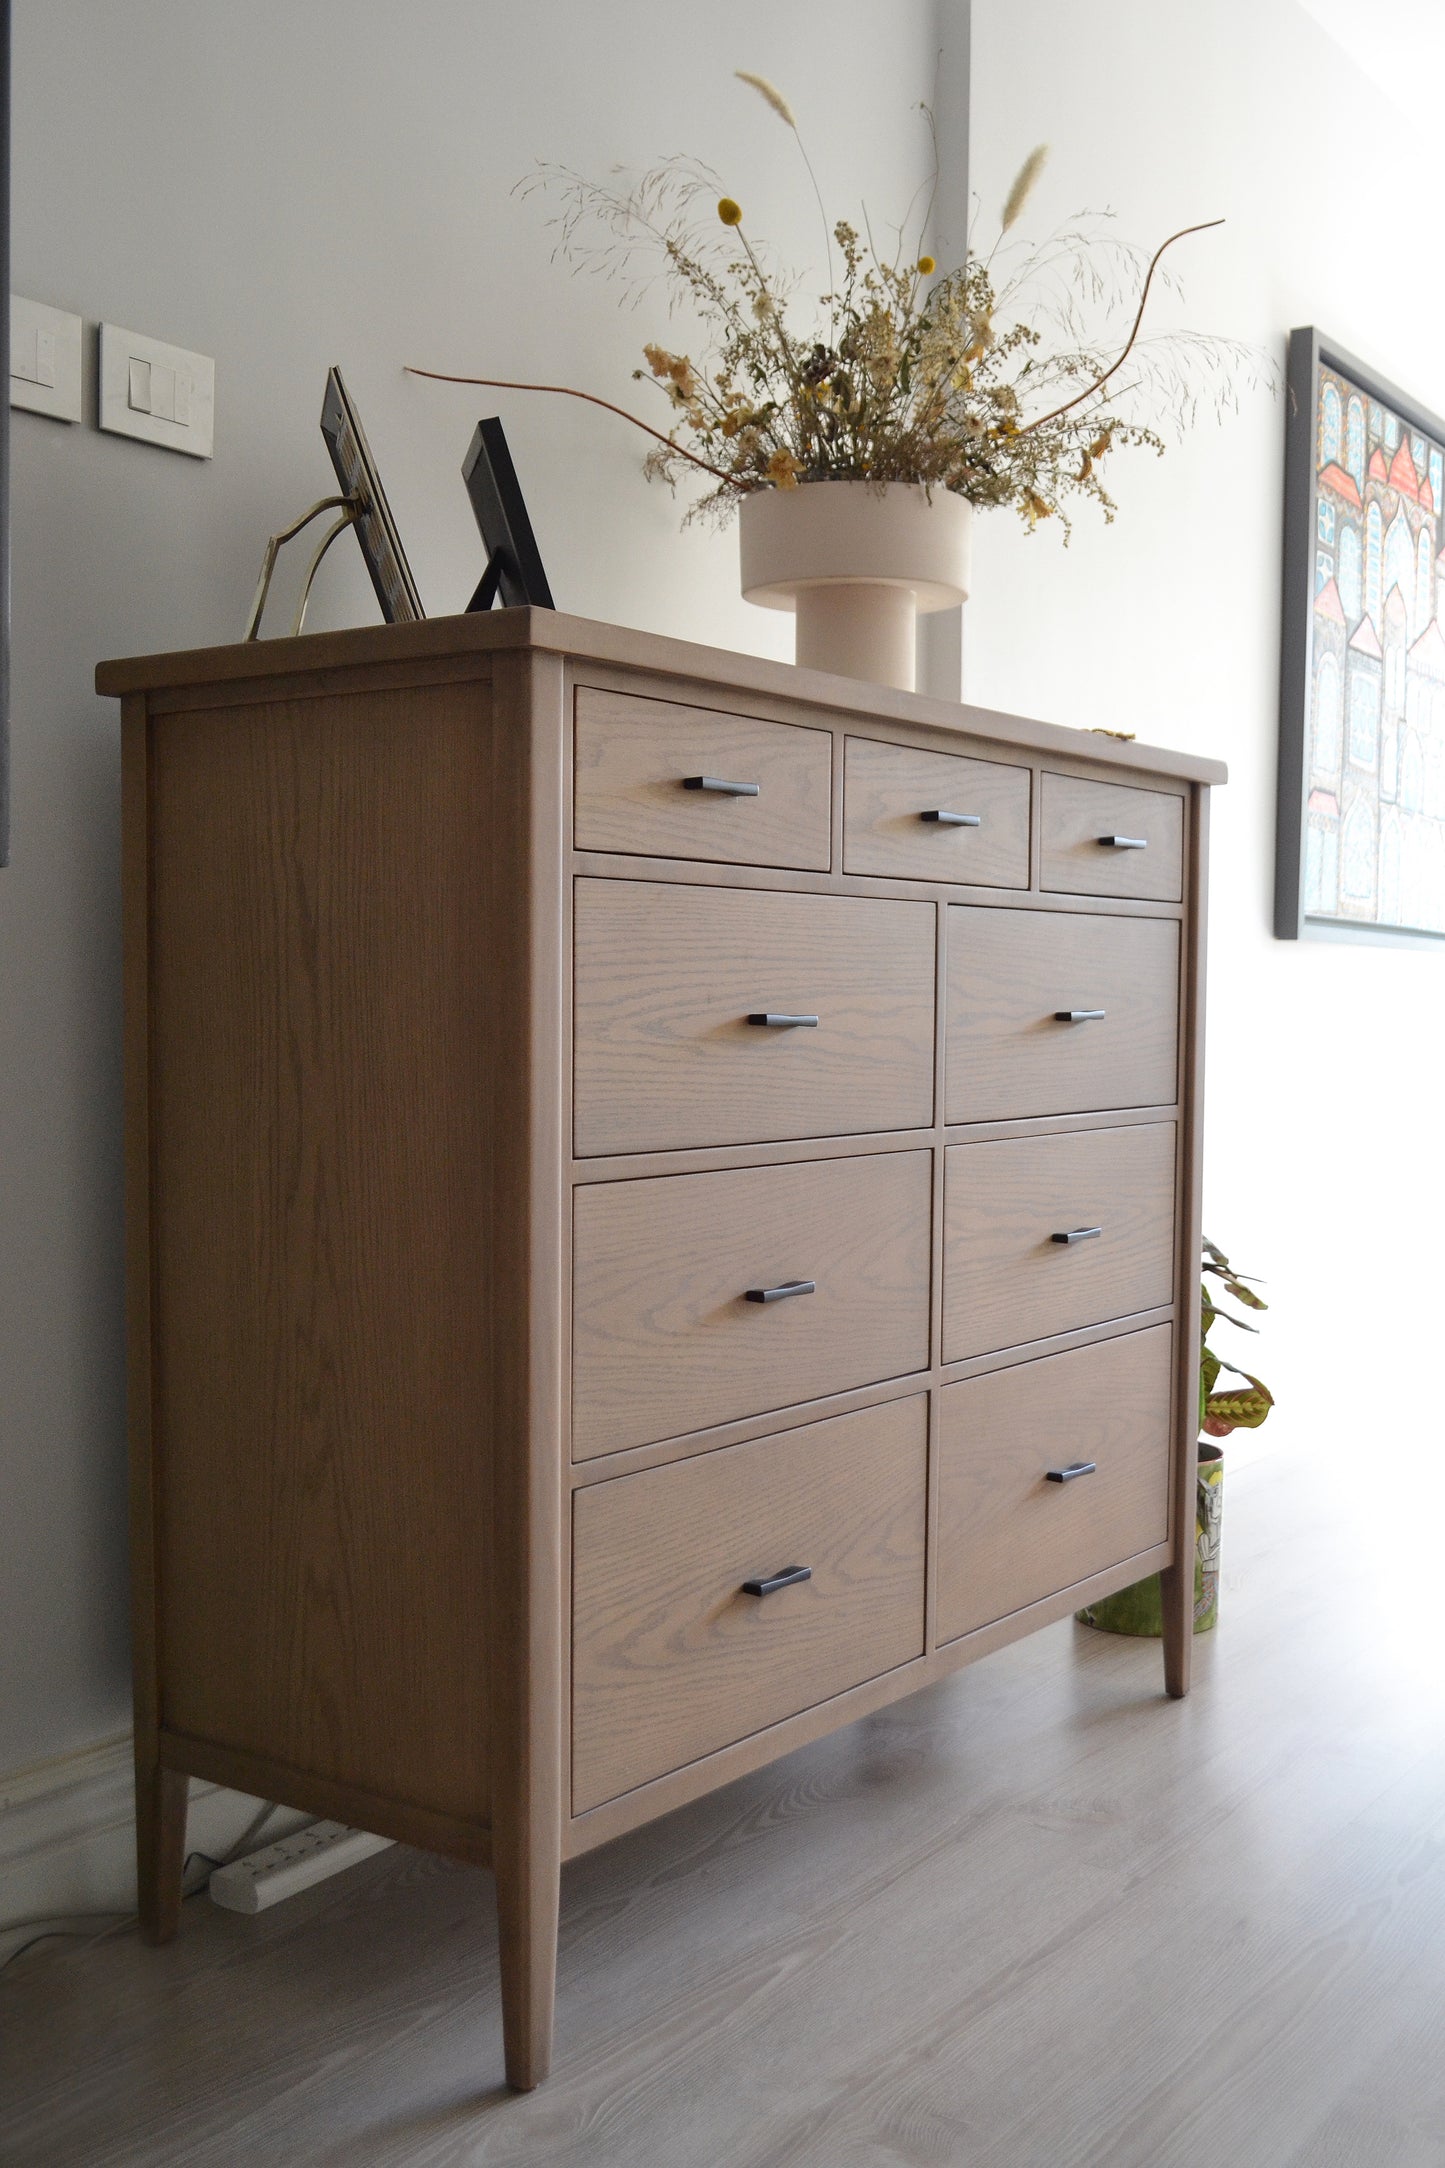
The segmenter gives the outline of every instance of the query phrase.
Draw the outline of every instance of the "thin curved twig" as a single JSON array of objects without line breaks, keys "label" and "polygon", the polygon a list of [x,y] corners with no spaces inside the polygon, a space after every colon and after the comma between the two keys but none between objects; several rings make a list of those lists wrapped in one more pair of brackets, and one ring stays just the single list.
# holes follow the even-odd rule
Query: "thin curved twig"
[{"label": "thin curved twig", "polygon": [[664,435],[624,409],[598,396],[571,387],[491,379],[433,371],[405,364],[405,372],[433,380],[486,387],[549,393],[574,397],[600,407],[629,421],[672,451],[726,484],[734,485],[736,478],[696,455],[670,437]]},{"label": "thin curved twig", "polygon": [[1057,408],[1021,426],[1017,434],[1026,434],[1058,418],[1097,393],[1122,365],[1135,345],[1142,323],[1155,269],[1167,249],[1180,239],[1225,223],[1223,217],[1179,230],[1160,244],[1150,261],[1144,282],[1136,315],[1127,341],[1119,356],[1092,384]]}]

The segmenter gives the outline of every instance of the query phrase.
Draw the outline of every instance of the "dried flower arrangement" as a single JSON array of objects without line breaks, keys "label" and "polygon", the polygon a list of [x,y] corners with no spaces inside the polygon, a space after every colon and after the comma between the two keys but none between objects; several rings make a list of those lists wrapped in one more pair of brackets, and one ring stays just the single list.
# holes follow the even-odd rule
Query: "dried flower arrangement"
[{"label": "dried flower arrangement", "polygon": [[1031,151],[1008,194],[992,248],[943,274],[921,246],[932,212],[932,193],[912,228],[906,218],[888,255],[844,219],[831,225],[791,106],[767,79],[738,70],[794,135],[822,217],[830,284],[807,331],[795,322],[802,278],[775,264],[712,169],[683,157],[662,162],[629,187],[595,183],[564,167],[545,165],[522,188],[543,187],[557,203],[558,254],[573,268],[619,277],[639,302],[660,276],[670,285],[670,306],[690,305],[704,335],[702,359],[650,341],[635,376],[660,388],[673,413],[667,433],[597,395],[568,387],[446,375],[442,379],[577,396],[624,416],[656,439],[645,470],[672,483],[699,469],[716,485],[688,513],[729,514],[747,493],[820,480],[860,480],[948,489],[979,506],[1013,505],[1029,525],[1058,516],[1067,538],[1069,497],[1091,497],[1110,521],[1116,509],[1100,474],[1106,458],[1123,445],[1165,450],[1161,426],[1183,430],[1207,397],[1220,413],[1236,404],[1239,383],[1270,378],[1259,356],[1240,343],[1185,331],[1144,336],[1143,317],[1166,250],[1219,219],[1175,232],[1148,256],[1109,231],[1108,214],[1082,214],[1031,248],[1010,240],[1047,159],[1046,145]]}]

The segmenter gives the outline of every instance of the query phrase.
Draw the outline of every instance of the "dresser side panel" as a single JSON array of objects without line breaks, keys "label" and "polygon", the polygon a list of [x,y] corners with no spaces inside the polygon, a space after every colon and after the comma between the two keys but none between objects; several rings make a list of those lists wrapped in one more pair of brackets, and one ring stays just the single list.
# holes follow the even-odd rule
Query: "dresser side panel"
[{"label": "dresser side panel", "polygon": [[489,1717],[485,1667],[490,1469],[488,1186],[491,1143],[484,1065],[492,997],[487,882],[492,703],[486,681],[169,713],[153,722],[151,743],[150,1094],[161,1725],[166,1729],[295,1766],[327,1781],[480,1822],[488,1810]]}]

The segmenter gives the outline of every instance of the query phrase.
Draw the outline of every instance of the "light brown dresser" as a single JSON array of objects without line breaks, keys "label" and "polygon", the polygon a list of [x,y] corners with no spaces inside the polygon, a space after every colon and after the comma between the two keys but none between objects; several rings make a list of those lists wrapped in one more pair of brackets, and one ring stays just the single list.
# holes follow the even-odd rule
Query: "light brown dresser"
[{"label": "light brown dresser", "polygon": [[1211,762],[549,614],[513,611],[104,665],[99,689],[123,696],[130,1350],[137,1786],[143,1919],[156,1939],[176,1930],[188,1776],[210,1779],[495,1869],[508,2079],[528,2088],[548,2067],[561,1863],[1150,1570],[1165,1569],[1167,1690],[1186,1690],[1192,1581],[1204,871]]}]

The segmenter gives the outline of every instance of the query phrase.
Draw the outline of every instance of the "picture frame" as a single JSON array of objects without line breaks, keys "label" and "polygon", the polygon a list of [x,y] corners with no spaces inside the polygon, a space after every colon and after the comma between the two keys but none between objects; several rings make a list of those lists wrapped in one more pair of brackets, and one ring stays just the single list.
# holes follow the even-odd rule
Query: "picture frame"
[{"label": "picture frame", "polygon": [[1293,329],[1289,340],[1275,917],[1276,937],[1436,945],[1445,937],[1445,423],[1321,331],[1312,326]]},{"label": "picture frame", "polygon": [[354,406],[337,366],[328,371],[320,425],[342,491],[354,504],[352,523],[385,620],[389,623],[415,622],[426,617],[382,484]]},{"label": "picture frame", "polygon": [[555,605],[500,418],[480,419],[462,465],[462,474],[487,554],[486,570],[468,605],[468,612],[487,611],[499,597],[503,607],[529,606],[554,610]]}]

